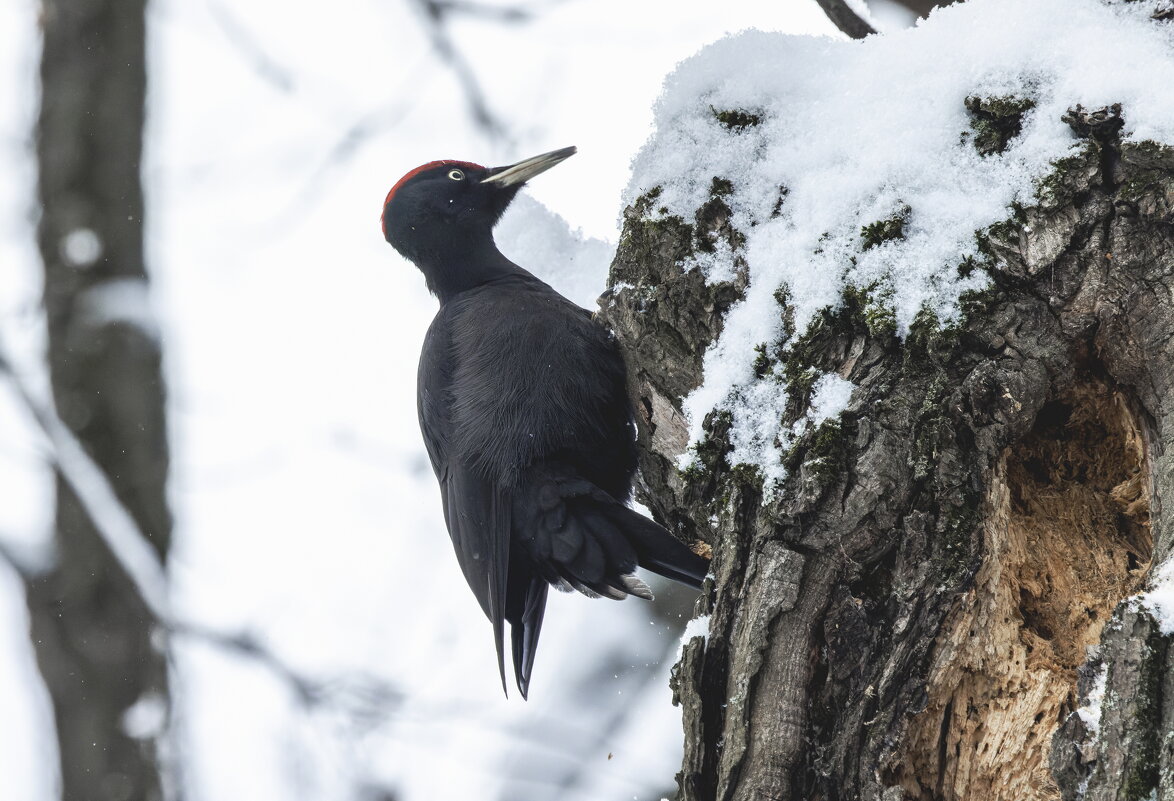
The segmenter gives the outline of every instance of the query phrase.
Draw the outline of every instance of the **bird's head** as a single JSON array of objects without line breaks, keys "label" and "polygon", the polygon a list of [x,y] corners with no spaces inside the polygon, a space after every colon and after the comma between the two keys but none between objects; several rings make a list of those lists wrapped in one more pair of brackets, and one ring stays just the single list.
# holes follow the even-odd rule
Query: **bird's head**
[{"label": "bird's head", "polygon": [[487,168],[470,162],[447,160],[430,162],[408,172],[391,189],[384,203],[381,221],[385,239],[403,255],[428,273],[429,268],[451,260],[466,260],[484,248],[493,248],[492,229],[525,182],[574,154],[574,146],[533,157],[505,167]]}]

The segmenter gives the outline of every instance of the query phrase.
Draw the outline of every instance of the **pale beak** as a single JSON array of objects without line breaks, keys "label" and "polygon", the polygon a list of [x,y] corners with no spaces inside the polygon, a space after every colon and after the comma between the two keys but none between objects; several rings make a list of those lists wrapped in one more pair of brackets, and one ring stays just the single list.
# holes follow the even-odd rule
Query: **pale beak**
[{"label": "pale beak", "polygon": [[577,152],[577,148],[572,146],[526,159],[510,166],[495,168],[490,176],[482,179],[481,184],[493,183],[503,187],[518,185],[558,164]]}]

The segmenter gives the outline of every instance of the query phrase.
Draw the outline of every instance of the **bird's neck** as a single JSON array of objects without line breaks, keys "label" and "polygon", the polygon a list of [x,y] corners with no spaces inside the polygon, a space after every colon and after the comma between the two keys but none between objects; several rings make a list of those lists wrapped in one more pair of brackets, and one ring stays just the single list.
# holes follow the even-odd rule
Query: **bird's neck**
[{"label": "bird's neck", "polygon": [[500,252],[491,240],[488,244],[472,249],[463,248],[456,252],[436,252],[421,259],[418,264],[425,277],[428,288],[443,304],[457,295],[500,278],[525,272]]}]

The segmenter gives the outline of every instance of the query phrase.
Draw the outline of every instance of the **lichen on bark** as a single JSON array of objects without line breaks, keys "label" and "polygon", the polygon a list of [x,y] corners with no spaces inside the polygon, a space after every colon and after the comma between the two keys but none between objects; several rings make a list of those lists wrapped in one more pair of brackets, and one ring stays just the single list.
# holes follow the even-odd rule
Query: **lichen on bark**
[{"label": "lichen on bark", "polygon": [[[1168,649],[1147,612],[1128,600],[1170,550],[1170,498],[1174,479],[1174,150],[1155,143],[1121,141],[1121,108],[1072,109],[1065,118],[1082,144],[1039,183],[1036,202],[1010,210],[1007,221],[978,233],[980,256],[958,267],[988,273],[991,287],[963,299],[961,319],[947,326],[925,313],[901,341],[876,287],[852,288],[785,348],[762,342],[760,356],[795,384],[779,419],[802,416],[813,376],[834,371],[858,386],[844,414],[794,440],[783,487],[765,503],[757,472],[729,464],[729,415],[711,414],[693,468],[682,473],[675,462],[687,443],[680,401],[701,382],[702,359],[746,279],[714,285],[681,266],[697,243],[697,224],[721,231],[729,215],[688,220],[659,217],[648,195],[629,210],[603,313],[627,352],[640,414],[642,497],[686,541],[701,539],[712,549],[714,579],[707,583],[698,608],[710,616],[710,635],[687,644],[674,682],[687,731],[680,796],[690,801],[762,798],[1118,798],[1174,795],[1171,771],[1174,707]],[[1087,698],[1089,657],[1107,669],[1107,699],[1130,699],[1134,712],[1106,703],[1094,744],[1076,714]],[[1021,738],[990,743],[998,727]]]}]

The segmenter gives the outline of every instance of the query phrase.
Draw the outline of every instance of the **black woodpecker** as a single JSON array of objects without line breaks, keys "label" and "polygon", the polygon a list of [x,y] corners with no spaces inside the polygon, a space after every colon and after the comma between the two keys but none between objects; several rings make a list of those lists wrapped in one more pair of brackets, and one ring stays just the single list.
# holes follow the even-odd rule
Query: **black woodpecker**
[{"label": "black woodpecker", "polygon": [[463,573],[493,627],[502,682],[505,690],[503,622],[511,624],[513,669],[521,696],[527,696],[549,586],[621,600],[630,594],[651,600],[650,590],[634,573],[636,565],[698,588],[708,564],[658,524],[627,508],[637,459],[632,409],[627,395],[624,362],[613,336],[584,310],[499,252],[491,231],[524,182],[576,153],[572,146],[496,169],[454,160],[430,162],[407,173],[389,190],[382,213],[385,240],[420,269],[440,306],[425,338],[418,371],[418,414],[425,444],[439,483],[445,519]]}]

